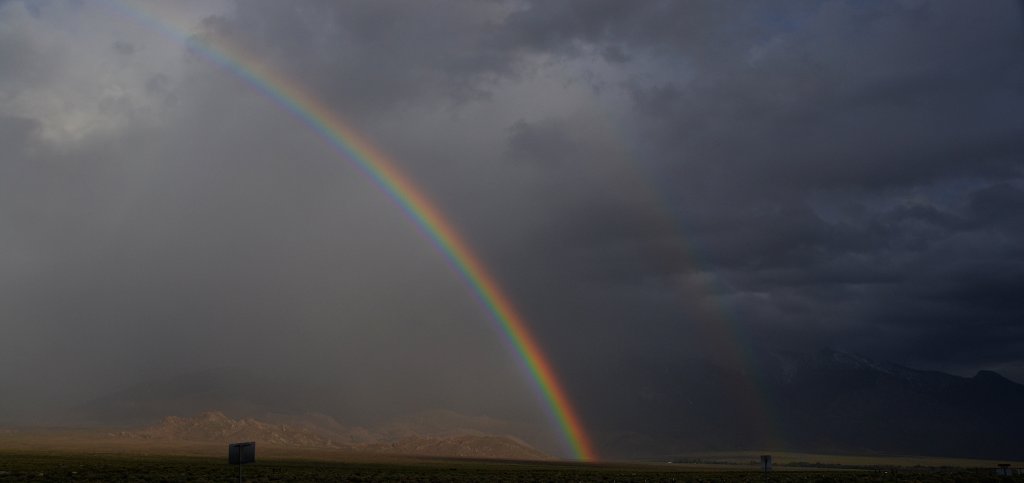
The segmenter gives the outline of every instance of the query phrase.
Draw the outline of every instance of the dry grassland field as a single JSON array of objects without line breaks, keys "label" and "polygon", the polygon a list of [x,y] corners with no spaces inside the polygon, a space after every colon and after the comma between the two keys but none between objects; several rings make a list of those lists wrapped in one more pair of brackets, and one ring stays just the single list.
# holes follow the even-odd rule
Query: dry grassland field
[{"label": "dry grassland field", "polygon": [[[255,463],[243,467],[243,481],[262,482],[289,481],[335,481],[550,482],[649,482],[672,481],[702,483],[763,483],[767,479],[750,460],[754,453],[710,453],[690,455],[676,463],[660,462],[613,462],[603,463],[543,462],[426,458],[391,456],[354,455],[327,451],[284,451],[267,448]],[[237,467],[226,464],[226,455],[214,455],[214,448],[208,446],[165,448],[66,448],[56,450],[0,448],[0,481],[165,482],[238,481]],[[926,458],[839,456],[783,453],[776,457],[778,462],[766,481],[782,483],[926,482],[947,483],[984,482],[997,483],[1024,482],[1024,476],[1001,477],[994,473],[995,463],[988,461]]]}]

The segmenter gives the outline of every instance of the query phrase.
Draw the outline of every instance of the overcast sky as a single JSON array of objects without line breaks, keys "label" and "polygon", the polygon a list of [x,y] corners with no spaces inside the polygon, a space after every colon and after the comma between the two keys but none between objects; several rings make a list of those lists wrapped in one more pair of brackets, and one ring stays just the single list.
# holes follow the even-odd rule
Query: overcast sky
[{"label": "overcast sky", "polygon": [[907,365],[968,375],[991,368],[1024,383],[1024,11],[1016,1],[425,1],[187,1],[126,7],[115,1],[0,1],[0,255],[0,410],[10,419],[40,417],[137,382],[218,367],[238,367],[324,381],[363,405],[397,412],[439,407],[524,421],[545,421],[529,377],[472,290],[395,202],[358,169],[258,90],[126,10],[147,10],[164,24],[197,36],[230,41],[304,88],[384,151],[438,204],[505,288],[582,407],[599,403],[586,386],[610,367],[703,357],[738,365],[750,349],[812,351],[828,347]]}]

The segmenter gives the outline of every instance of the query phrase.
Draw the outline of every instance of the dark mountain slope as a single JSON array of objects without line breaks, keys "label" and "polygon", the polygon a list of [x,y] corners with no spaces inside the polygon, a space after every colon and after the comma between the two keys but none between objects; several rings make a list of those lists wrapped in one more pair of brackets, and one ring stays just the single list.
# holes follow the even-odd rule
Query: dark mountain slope
[{"label": "dark mountain slope", "polygon": [[663,456],[678,452],[714,450],[764,449],[818,452],[875,453],[1000,458],[1019,458],[1024,452],[1024,387],[987,370],[968,378],[932,371],[923,371],[830,350],[809,354],[760,353],[745,371],[730,369],[704,361],[692,360],[676,363],[651,363],[636,373],[616,379],[633,381],[629,386],[611,389],[601,395],[609,404],[586,414],[607,453],[623,457]]}]

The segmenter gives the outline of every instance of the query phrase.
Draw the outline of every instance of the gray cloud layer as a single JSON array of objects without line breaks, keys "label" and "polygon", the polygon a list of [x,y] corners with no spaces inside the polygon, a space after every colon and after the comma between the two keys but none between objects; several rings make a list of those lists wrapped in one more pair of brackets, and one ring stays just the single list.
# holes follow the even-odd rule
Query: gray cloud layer
[{"label": "gray cloud layer", "polygon": [[[1019,2],[639,2],[566,0],[501,2],[258,2],[182,4],[176,16],[198,35],[233,42],[295,79],[389,153],[435,199],[504,284],[577,397],[584,415],[602,389],[589,382],[607,366],[702,355],[725,344],[810,349],[828,345],[922,367],[965,372],[992,367],[1024,380],[1023,292],[1024,288],[1024,39]],[[5,335],[0,341],[0,384],[13,388],[0,405],[14,419],[50,413],[138,380],[252,360],[258,369],[321,380],[354,398],[365,414],[440,406],[522,420],[545,421],[528,380],[472,291],[391,200],[308,129],[243,82],[145,26],[133,25],[100,2],[0,3],[0,297]]]}]

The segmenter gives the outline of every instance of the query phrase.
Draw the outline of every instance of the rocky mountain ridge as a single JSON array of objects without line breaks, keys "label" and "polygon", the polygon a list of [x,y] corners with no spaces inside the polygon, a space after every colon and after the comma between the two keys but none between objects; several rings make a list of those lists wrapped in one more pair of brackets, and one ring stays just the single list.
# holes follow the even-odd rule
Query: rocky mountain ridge
[{"label": "rocky mountain ridge", "polygon": [[543,460],[551,457],[516,438],[506,435],[485,434],[477,431],[450,428],[441,433],[418,434],[413,428],[401,432],[393,426],[380,429],[370,429],[358,427],[345,427],[327,416],[312,415],[308,418],[288,417],[289,423],[263,421],[252,418],[233,419],[218,411],[208,411],[193,417],[168,416],[158,424],[138,429],[119,431],[115,436],[129,440],[157,442],[212,442],[253,441],[270,446],[301,448],[336,449],[365,453],[428,456],[533,460]]},{"label": "rocky mountain ridge", "polygon": [[634,384],[603,396],[610,410],[586,414],[600,436],[599,445],[623,457],[641,457],[693,451],[748,449],[826,453],[889,454],[992,458],[1015,458],[1024,453],[1024,410],[1024,387],[991,371],[981,371],[969,378],[933,371],[919,370],[858,355],[827,349],[810,353],[758,353],[744,368],[730,368],[704,361],[652,362],[628,377],[615,376]]}]

